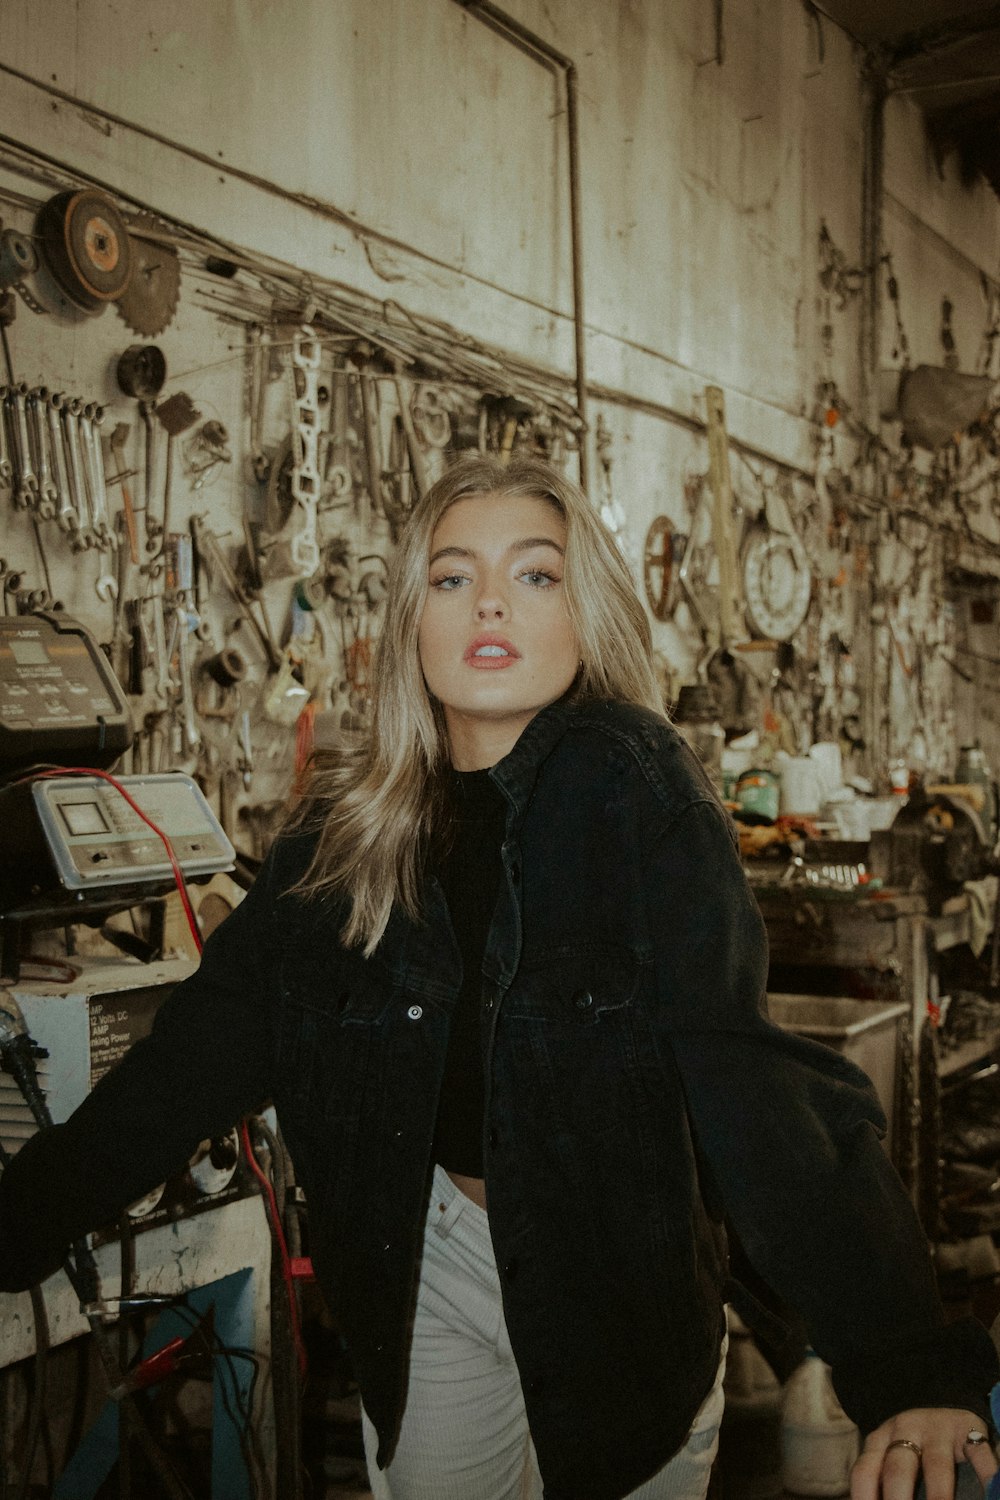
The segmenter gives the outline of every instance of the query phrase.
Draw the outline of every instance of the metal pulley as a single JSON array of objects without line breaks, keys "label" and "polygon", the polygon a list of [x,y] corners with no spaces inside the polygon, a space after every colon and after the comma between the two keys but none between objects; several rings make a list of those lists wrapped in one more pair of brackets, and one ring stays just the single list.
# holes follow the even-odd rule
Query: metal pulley
[{"label": "metal pulley", "polygon": [[43,259],[59,287],[73,304],[85,311],[92,312],[121,297],[130,285],[133,263],[132,249],[125,221],[111,197],[96,189],[66,190],[47,201],[39,212],[35,228]]}]

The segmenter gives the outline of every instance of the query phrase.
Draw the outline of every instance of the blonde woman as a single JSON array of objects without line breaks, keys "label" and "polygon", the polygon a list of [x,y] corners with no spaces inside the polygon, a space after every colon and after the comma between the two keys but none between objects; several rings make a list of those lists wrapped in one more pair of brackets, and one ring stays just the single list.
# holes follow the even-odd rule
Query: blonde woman
[{"label": "blonde woman", "polygon": [[983,1481],[994,1471],[985,1398],[998,1366],[987,1332],[971,1319],[945,1327],[920,1226],[877,1140],[884,1123],[867,1080],[842,1057],[773,1028],[765,1015],[766,943],[726,816],[686,746],[659,711],[647,622],[619,553],[580,491],[542,462],[466,459],[444,475],[414,512],[395,559],[377,665],[373,734],[317,777],[246,901],[208,941],[200,970],[161,1009],[155,1027],[66,1124],[31,1141],[0,1180],[0,1286],[21,1287],[57,1264],[62,1246],[156,1184],[205,1137],[272,1097],[307,1196],[314,1268],[349,1346],[362,1395],[371,1481],[378,1500],[701,1500],[707,1488],[721,1411],[727,1278],[722,1217],[729,1216],[757,1269],[801,1315],[866,1443],[852,1480],[853,1500],[910,1500],[922,1475],[930,1500],[952,1500],[955,1463],[968,1456]]}]

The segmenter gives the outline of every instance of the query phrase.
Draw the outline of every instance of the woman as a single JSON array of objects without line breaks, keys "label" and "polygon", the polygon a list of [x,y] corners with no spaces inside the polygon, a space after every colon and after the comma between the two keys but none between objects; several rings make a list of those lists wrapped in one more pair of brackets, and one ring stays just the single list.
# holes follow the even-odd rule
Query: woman
[{"label": "woman", "polygon": [[[844,1058],[773,1028],[763,1014],[766,944],[727,819],[694,758],[658,711],[646,620],[618,551],[579,491],[542,462],[469,459],[449,470],[418,506],[398,547],[378,654],[373,735],[316,780],[245,901],[208,942],[199,972],[173,993],[153,1028],[64,1125],[29,1142],[0,1182],[0,1287],[20,1287],[57,1264],[62,1246],[161,1180],[204,1138],[271,1096],[308,1198],[313,1265],[350,1348],[363,1400],[372,1483],[378,1500],[519,1500],[544,1493],[546,1500],[692,1500],[705,1494],[720,1416],[726,1274],[722,1213],[729,1215],[758,1271],[802,1314],[848,1411],[868,1435],[852,1483],[854,1500],[910,1500],[922,1471],[930,1500],[951,1500],[955,1462],[967,1455],[983,1480],[996,1468],[984,1431],[997,1357],[984,1329],[971,1319],[945,1327],[924,1239],[877,1139],[884,1124],[868,1083]],[[57,1170],[64,1194],[40,1188]]]}]

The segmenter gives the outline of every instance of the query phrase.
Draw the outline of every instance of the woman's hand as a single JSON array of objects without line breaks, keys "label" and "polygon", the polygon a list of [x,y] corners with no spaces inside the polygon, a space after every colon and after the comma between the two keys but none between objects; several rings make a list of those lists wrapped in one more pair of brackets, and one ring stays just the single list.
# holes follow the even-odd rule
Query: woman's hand
[{"label": "woman's hand", "polygon": [[953,1500],[955,1489],[955,1465],[965,1460],[972,1464],[984,1488],[998,1467],[990,1442],[975,1440],[988,1434],[982,1419],[967,1411],[950,1408],[909,1409],[888,1420],[870,1434],[852,1471],[850,1500],[912,1500],[922,1473],[928,1500]]}]

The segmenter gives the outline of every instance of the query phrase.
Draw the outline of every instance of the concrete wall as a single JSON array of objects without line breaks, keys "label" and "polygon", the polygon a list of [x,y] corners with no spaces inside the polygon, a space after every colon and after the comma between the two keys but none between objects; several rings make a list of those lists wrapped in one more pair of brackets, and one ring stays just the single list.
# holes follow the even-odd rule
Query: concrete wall
[{"label": "concrete wall", "polygon": [[[889,528],[876,506],[864,528],[838,520],[812,482],[817,461],[872,492],[852,422],[817,424],[817,387],[824,381],[850,414],[859,400],[858,318],[865,277],[855,278],[842,301],[819,284],[821,222],[849,268],[860,267],[863,92],[854,44],[793,0],[728,0],[717,36],[712,8],[693,0],[510,0],[507,12],[573,59],[578,69],[588,373],[610,441],[591,488],[621,522],[622,540],[638,571],[646,528],[661,513],[687,532],[686,482],[707,470],[703,390],[709,382],[725,388],[730,433],[751,467],[734,457],[734,482],[752,512],[764,487],[793,479],[793,512],[818,574],[813,612],[795,641],[803,672],[793,681],[792,730],[800,743],[816,732],[814,679],[827,672],[832,636],[856,647],[870,627],[855,586],[866,572],[882,585],[872,659],[880,701],[893,704],[880,729],[878,757],[909,753],[916,730],[924,726],[934,767],[943,772],[983,706],[980,689],[953,723],[955,676],[938,654],[964,625],[942,602],[943,542],[915,521]],[[0,214],[14,227],[29,227],[35,205],[76,175],[192,229],[453,327],[569,381],[574,369],[565,103],[562,81],[449,0],[299,0],[280,8],[258,0],[178,1],[170,9],[110,0],[8,0],[0,13]],[[962,369],[976,369],[986,310],[982,277],[994,288],[998,201],[982,182],[965,188],[954,165],[931,159],[918,112],[896,99],[887,110],[884,224],[914,362],[941,363],[940,305],[948,296]],[[223,418],[234,436],[234,462],[222,484],[200,496],[220,529],[236,528],[247,504],[242,344],[187,261],[180,312],[161,341],[185,388]],[[139,425],[112,385],[114,352],[132,339],[110,313],[96,319],[36,317],[22,307],[9,335],[19,379],[90,391]],[[655,635],[678,680],[691,676],[702,648],[684,605]],[[70,607],[93,616],[94,599],[74,596],[80,578],[56,558],[59,587]],[[997,541],[997,519],[987,504],[966,529],[966,546]],[[823,734],[835,734],[846,709],[830,683]],[[900,545],[933,569],[923,598]],[[884,362],[893,351],[891,307],[882,309]],[[921,698],[912,686],[914,655],[928,660]],[[754,669],[767,684],[773,659],[754,657]]]}]

